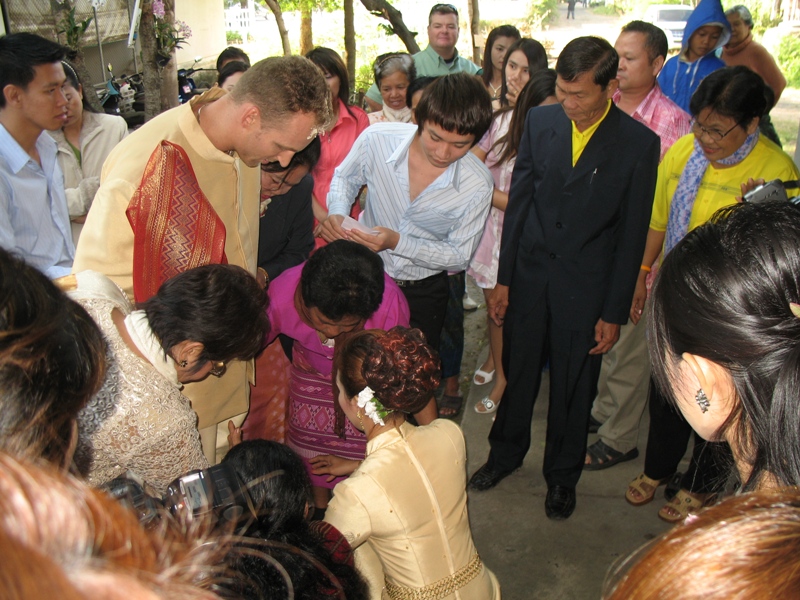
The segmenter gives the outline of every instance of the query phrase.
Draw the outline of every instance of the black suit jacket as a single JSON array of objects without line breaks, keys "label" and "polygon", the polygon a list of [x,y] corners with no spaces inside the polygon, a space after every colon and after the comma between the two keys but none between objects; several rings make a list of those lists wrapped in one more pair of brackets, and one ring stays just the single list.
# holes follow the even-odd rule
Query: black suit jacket
[{"label": "black suit jacket", "polygon": [[511,302],[531,301],[546,293],[551,317],[562,328],[578,329],[593,328],[599,318],[609,323],[626,324],[648,229],[656,182],[660,143],[656,134],[621,111],[614,104],[591,138],[574,168],[572,164],[572,124],[560,105],[533,108],[528,113],[512,179],[502,238],[498,282],[511,287]]},{"label": "black suit jacket", "polygon": [[260,219],[259,229],[258,266],[266,270],[271,282],[285,270],[301,263],[307,259],[315,244],[313,234],[313,213],[311,197],[314,182],[311,175],[307,175],[284,195],[273,197],[264,214]]}]

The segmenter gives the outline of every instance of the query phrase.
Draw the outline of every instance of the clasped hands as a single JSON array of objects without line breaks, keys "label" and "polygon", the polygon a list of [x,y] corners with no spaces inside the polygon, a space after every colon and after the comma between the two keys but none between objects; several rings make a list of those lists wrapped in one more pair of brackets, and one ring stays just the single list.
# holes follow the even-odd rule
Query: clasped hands
[{"label": "clasped hands", "polygon": [[399,241],[400,237],[399,233],[391,229],[383,227],[374,227],[373,229],[379,232],[377,235],[368,234],[355,229],[347,230],[342,229],[341,225],[344,219],[342,215],[329,215],[326,219],[319,224],[315,230],[314,235],[323,239],[327,242],[331,242],[339,239],[347,239],[358,243],[376,252],[388,249],[395,249]]}]

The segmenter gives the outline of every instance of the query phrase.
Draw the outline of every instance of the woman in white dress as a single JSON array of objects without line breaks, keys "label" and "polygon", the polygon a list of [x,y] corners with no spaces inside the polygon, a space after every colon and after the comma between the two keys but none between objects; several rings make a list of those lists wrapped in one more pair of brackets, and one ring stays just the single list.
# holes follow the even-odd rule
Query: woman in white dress
[{"label": "woman in white dress", "polygon": [[180,393],[183,384],[198,381],[208,376],[223,376],[228,361],[252,359],[261,348],[268,328],[266,293],[247,271],[232,265],[208,265],[188,270],[166,281],[155,295],[136,311],[119,287],[104,275],[89,270],[75,274],[65,284],[69,296],[85,308],[104,334],[108,348],[106,357],[107,367],[104,384],[79,415],[80,440],[75,462],[92,485],[100,485],[131,469],[161,493],[177,477],[191,470],[209,466],[201,449],[196,416],[187,398]]}]

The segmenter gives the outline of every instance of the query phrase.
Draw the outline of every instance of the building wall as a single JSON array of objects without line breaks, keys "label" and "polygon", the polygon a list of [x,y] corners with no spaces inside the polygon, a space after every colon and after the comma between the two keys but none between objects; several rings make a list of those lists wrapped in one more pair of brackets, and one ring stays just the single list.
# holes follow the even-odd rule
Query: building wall
[{"label": "building wall", "polygon": [[176,19],[184,21],[192,28],[192,37],[188,40],[188,44],[177,52],[177,60],[179,65],[193,62],[196,56],[215,59],[218,54],[227,46],[225,30],[224,3],[220,0],[176,0]]}]

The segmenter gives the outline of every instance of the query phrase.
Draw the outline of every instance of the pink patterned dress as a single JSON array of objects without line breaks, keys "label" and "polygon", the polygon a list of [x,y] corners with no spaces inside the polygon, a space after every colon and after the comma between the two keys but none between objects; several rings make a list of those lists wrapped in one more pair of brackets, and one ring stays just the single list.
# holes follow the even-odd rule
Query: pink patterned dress
[{"label": "pink patterned dress", "polygon": [[[286,271],[270,283],[268,290],[270,301],[268,312],[271,328],[267,344],[282,333],[294,340],[290,373],[289,418],[285,442],[303,458],[314,486],[332,488],[344,478],[340,477],[331,482],[326,482],[327,476],[312,475],[308,459],[321,454],[332,454],[353,460],[363,460],[366,449],[366,441],[363,433],[357,430],[345,418],[345,436],[341,439],[334,431],[335,415],[332,379],[334,346],[321,343],[316,331],[300,318],[294,304],[295,289],[299,286],[303,263]],[[410,310],[401,289],[384,273],[385,287],[382,303],[379,308],[365,323],[364,329],[387,329],[399,325],[408,327]]]},{"label": "pink patterned dress", "polygon": [[[496,287],[501,238],[504,218],[504,212],[493,206],[490,211],[479,245],[470,263],[467,273],[474,278],[478,286],[484,289],[491,289]],[[495,187],[500,191],[508,193],[510,187],[515,158],[498,165],[497,161],[505,146],[493,147],[495,142],[507,133],[513,112],[509,111],[501,114],[493,120],[491,127],[481,140],[478,145],[487,155],[485,162],[493,177]]]}]

